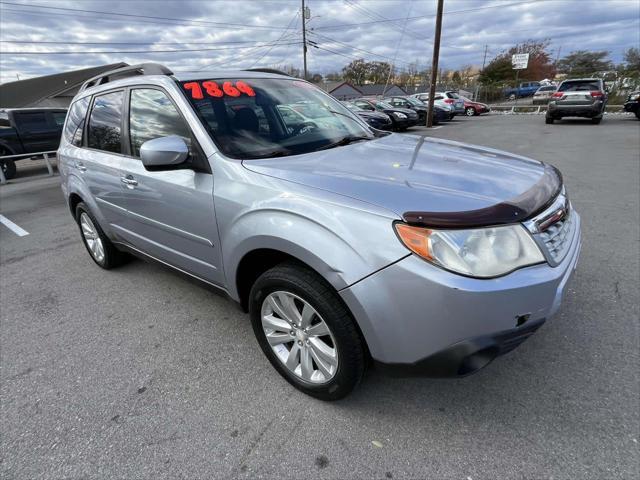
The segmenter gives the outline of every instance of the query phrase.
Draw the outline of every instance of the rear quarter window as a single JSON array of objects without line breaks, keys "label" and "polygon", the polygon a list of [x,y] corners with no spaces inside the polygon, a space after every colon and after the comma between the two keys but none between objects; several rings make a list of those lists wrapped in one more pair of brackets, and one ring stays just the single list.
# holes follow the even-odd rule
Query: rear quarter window
[{"label": "rear quarter window", "polygon": [[85,121],[87,110],[89,103],[89,97],[85,97],[73,103],[68,112],[66,123],[64,127],[63,134],[64,138],[70,143],[78,147],[82,145],[82,141]]}]

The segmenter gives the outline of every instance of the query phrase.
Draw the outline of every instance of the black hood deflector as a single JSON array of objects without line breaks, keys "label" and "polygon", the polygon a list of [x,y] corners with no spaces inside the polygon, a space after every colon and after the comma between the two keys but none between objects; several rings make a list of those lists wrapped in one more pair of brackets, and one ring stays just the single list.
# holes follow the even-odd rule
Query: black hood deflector
[{"label": "black hood deflector", "polygon": [[561,191],[563,183],[561,173],[553,166],[545,164],[544,172],[540,180],[529,189],[517,197],[482,209],[458,212],[428,212],[412,211],[403,213],[403,219],[411,225],[442,229],[476,228],[517,223],[534,216],[549,206]]}]

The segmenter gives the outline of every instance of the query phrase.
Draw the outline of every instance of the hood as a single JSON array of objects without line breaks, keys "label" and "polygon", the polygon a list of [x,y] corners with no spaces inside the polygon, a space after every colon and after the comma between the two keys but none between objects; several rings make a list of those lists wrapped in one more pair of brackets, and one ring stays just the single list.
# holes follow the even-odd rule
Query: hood
[{"label": "hood", "polygon": [[367,118],[374,118],[382,120],[388,120],[389,118],[387,114],[381,112],[363,111],[359,111],[357,112],[356,112],[359,116]]},{"label": "hood", "polygon": [[415,116],[416,112],[413,110],[405,108],[398,107],[394,107],[388,109],[386,108],[382,110],[386,113],[391,112],[397,112],[402,113],[408,116]]},{"label": "hood", "polygon": [[562,184],[560,174],[555,168],[538,161],[496,150],[455,142],[409,135],[392,134],[381,138],[303,155],[244,161],[243,165],[251,171],[351,197],[391,210],[409,223],[440,228],[453,228],[494,225],[523,221],[546,207],[560,191]]}]

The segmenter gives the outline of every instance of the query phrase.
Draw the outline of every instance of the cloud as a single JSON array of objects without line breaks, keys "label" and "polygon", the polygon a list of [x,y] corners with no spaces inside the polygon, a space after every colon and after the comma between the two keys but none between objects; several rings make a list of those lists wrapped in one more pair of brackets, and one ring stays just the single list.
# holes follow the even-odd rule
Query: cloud
[{"label": "cloud", "polygon": [[[119,1],[98,0],[78,1],[46,1],[0,0],[0,82],[8,81],[108,63],[158,61],[176,70],[193,70],[206,68],[235,69],[260,65],[278,68],[290,65],[300,68],[302,64],[300,5],[299,0]],[[482,63],[485,44],[489,51],[488,60],[517,43],[529,39],[549,39],[554,53],[561,49],[563,54],[579,49],[608,50],[615,62],[621,61],[623,50],[640,44],[640,0],[446,0],[440,62],[442,68],[453,69]],[[393,61],[399,70],[416,61],[422,69],[431,63],[436,2],[396,0],[306,0],[312,14],[308,24],[308,39],[320,48],[309,47],[308,63],[310,71],[324,73],[338,71],[351,60],[356,58]],[[9,43],[10,40],[20,41],[68,43]],[[78,52],[71,55],[45,52]],[[104,42],[90,45],[77,42]]]}]

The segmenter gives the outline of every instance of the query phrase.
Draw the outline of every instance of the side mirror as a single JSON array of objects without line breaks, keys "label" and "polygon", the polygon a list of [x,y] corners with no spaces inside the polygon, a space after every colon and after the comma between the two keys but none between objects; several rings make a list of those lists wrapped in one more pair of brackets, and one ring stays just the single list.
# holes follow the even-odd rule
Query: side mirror
[{"label": "side mirror", "polygon": [[140,152],[140,156],[143,164],[146,168],[153,169],[159,169],[163,167],[173,167],[182,163],[187,159],[189,152],[188,147],[183,138],[174,135],[174,136],[161,137],[144,142],[141,147]]}]

